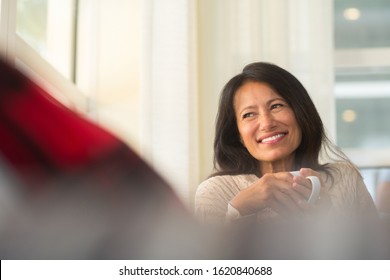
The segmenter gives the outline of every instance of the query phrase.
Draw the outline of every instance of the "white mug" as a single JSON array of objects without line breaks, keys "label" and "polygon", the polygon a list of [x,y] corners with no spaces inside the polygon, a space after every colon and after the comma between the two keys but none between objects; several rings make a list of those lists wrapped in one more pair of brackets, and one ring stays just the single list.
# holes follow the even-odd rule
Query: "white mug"
[{"label": "white mug", "polygon": [[[320,194],[321,184],[319,178],[315,176],[307,176],[309,177],[305,177],[310,180],[312,184],[312,189],[311,194],[308,200],[309,205],[310,204],[314,204],[318,199]],[[291,171],[293,172],[289,172],[294,176],[299,176],[301,172],[297,171]]]}]

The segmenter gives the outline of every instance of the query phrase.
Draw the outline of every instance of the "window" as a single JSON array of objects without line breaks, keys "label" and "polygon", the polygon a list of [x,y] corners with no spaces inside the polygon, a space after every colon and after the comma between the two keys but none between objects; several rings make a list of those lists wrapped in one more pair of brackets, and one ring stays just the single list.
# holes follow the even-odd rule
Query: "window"
[{"label": "window", "polygon": [[49,92],[65,104],[81,112],[88,112],[88,101],[85,95],[75,86],[75,65],[76,55],[75,50],[76,40],[77,12],[78,0],[65,0],[61,1],[53,0],[1,0],[0,19],[0,49],[1,55],[11,63],[16,65]]},{"label": "window", "polygon": [[390,110],[388,110],[390,103],[390,28],[390,2],[383,0],[366,1],[362,0],[335,0],[335,6],[335,65],[336,81],[335,86],[337,121],[337,142],[355,161],[360,166],[367,166],[390,165],[390,159],[381,158],[384,150],[390,150],[390,123],[386,120],[390,120]]},{"label": "window", "polygon": [[388,27],[390,23],[390,4],[388,0],[372,0],[368,1],[364,0],[335,0],[335,43],[336,49],[352,49],[371,48],[390,47],[390,30]]},{"label": "window", "polygon": [[16,27],[16,33],[27,43],[45,59],[51,64],[65,77],[73,81],[75,73],[74,66],[74,54],[75,38],[76,34],[75,30],[76,22],[76,0],[64,0],[60,1],[54,0],[17,0]]},{"label": "window", "polygon": [[336,112],[337,122],[337,142],[350,157],[361,169],[367,186],[374,197],[376,188],[379,168],[390,166],[390,40],[390,2],[386,0],[334,0],[334,9],[335,77]]}]

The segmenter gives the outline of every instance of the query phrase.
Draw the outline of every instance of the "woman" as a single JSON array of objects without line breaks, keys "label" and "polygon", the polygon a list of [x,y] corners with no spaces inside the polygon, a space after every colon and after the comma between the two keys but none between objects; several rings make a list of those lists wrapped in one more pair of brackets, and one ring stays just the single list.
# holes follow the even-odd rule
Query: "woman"
[{"label": "woman", "polygon": [[[199,186],[196,194],[195,205],[195,214],[205,223],[221,223],[235,219],[256,218],[261,221],[271,218],[297,216],[304,216],[321,213],[328,213],[348,214],[353,213],[376,214],[375,206],[358,171],[344,155],[327,139],[322,121],[311,99],[302,84],[290,73],[275,65],[261,62],[247,65],[242,72],[231,79],[225,86],[221,95],[216,124],[216,131],[214,143],[214,165],[216,172]],[[311,181],[306,178],[313,175],[319,178],[321,186],[319,199],[311,206],[307,201],[312,191]],[[320,151],[322,156],[327,156],[327,163],[319,163]],[[290,171],[299,171],[299,176],[293,176]]]}]

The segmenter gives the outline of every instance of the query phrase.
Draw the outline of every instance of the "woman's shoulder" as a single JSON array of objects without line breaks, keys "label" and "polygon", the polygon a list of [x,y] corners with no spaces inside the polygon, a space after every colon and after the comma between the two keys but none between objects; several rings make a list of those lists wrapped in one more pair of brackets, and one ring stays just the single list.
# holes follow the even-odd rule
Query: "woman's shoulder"
[{"label": "woman's shoulder", "polygon": [[351,162],[349,161],[337,161],[339,162],[334,162],[326,164],[326,169],[333,175],[331,176],[341,177],[345,177],[346,175],[350,175],[361,177],[358,167]]},{"label": "woman's shoulder", "polygon": [[327,170],[327,175],[331,175],[326,177],[325,184],[328,184],[330,188],[334,192],[338,191],[346,195],[349,193],[353,193],[359,190],[359,189],[366,188],[364,182],[363,178],[357,166],[350,162],[346,161],[344,162],[339,162],[331,163],[326,166]]},{"label": "woman's shoulder", "polygon": [[376,215],[376,211],[374,202],[365,184],[362,176],[357,166],[350,162],[347,161],[343,162],[338,162],[326,165],[332,175],[331,186],[329,186],[329,192],[334,208],[339,210],[363,214],[366,215]]}]

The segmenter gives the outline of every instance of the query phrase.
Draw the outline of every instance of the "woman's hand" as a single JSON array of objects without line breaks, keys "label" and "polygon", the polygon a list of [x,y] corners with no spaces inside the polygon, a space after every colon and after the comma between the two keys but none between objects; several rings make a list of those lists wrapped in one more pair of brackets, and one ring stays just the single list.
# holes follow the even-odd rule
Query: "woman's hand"
[{"label": "woman's hand", "polygon": [[282,216],[289,216],[302,214],[305,209],[300,204],[306,197],[307,193],[305,183],[301,181],[297,183],[297,188],[302,191],[298,191],[293,188],[294,179],[290,172],[281,172],[279,173],[272,173],[264,174],[260,179],[250,186],[237,194],[230,203],[239,211],[241,215],[247,215],[255,213],[267,207],[271,208]]},{"label": "woman's hand", "polygon": [[[329,194],[327,188],[326,188],[322,177],[320,173],[309,168],[300,168],[300,176],[294,176],[292,185],[293,189],[305,198],[306,203],[302,202],[298,204],[304,209],[306,213],[319,212],[326,213],[331,206],[331,202]],[[310,180],[305,177],[314,176],[319,178],[321,185],[319,197],[315,203],[311,206],[307,201],[311,195],[312,189],[312,185]]]}]

